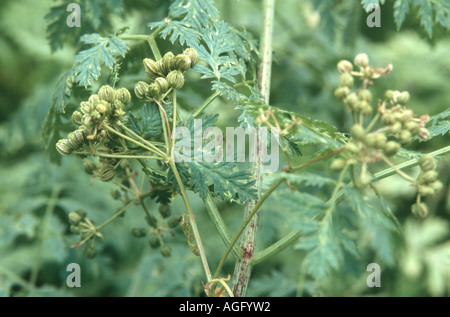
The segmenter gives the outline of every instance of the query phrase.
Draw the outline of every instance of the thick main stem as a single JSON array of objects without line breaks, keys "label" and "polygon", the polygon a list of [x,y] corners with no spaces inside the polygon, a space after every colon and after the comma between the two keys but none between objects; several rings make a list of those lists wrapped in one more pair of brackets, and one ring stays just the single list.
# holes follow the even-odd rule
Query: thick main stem
[{"label": "thick main stem", "polygon": [[[255,250],[257,233],[259,221],[259,211],[256,211],[244,231],[240,242],[240,246],[243,252],[243,257],[237,261],[235,268],[233,280],[233,294],[237,297],[241,297],[246,296],[248,286],[251,274],[252,266],[251,260]],[[272,39],[274,15],[275,0],[264,0],[263,6],[264,12],[263,24],[260,42],[260,49],[261,57],[258,69],[258,87],[264,97],[265,102],[269,103],[271,69],[272,59]],[[256,180],[255,185],[257,189],[259,198],[261,189],[261,167],[260,148],[261,140],[258,140],[256,147],[256,157],[252,167],[253,178]],[[257,200],[246,201],[244,219],[247,219],[258,204]]]}]

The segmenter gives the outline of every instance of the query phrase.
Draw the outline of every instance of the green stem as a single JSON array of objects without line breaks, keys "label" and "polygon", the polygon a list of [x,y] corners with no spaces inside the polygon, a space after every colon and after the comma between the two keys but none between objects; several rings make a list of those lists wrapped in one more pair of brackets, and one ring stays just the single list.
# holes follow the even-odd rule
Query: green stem
[{"label": "green stem", "polygon": [[[233,279],[233,292],[235,296],[242,297],[246,295],[252,269],[250,261],[255,249],[259,220],[259,214],[258,210],[260,203],[256,200],[246,201],[244,217],[249,221],[243,226],[241,226],[243,233],[240,245],[244,253],[243,257],[236,262]],[[260,49],[261,57],[258,69],[258,87],[263,97],[266,104],[269,104],[271,77],[272,53],[272,43],[274,20],[275,4],[275,0],[264,0],[263,5],[264,16],[260,41]],[[260,197],[262,179],[260,170],[261,166],[261,161],[259,143],[257,139],[256,154],[256,159],[251,168],[253,177],[256,181],[255,186]],[[236,241],[234,241],[227,251],[229,252]],[[216,274],[220,273],[221,267],[216,272]],[[251,224],[247,227],[247,223],[251,220]],[[226,258],[222,258],[221,266]],[[259,125],[257,128],[257,135],[259,130]]]},{"label": "green stem", "polygon": [[[213,200],[211,194],[207,191],[207,196],[203,200],[208,213],[214,224],[214,225],[225,245],[230,245],[232,239],[231,234]],[[234,245],[232,249],[233,253],[236,258],[241,258],[243,254],[237,245]]]},{"label": "green stem", "polygon": [[135,198],[132,200],[118,211],[111,217],[103,223],[100,225],[96,227],[96,231],[99,231],[115,220],[116,218],[120,216],[131,206],[136,203],[137,199]]},{"label": "green stem", "polygon": [[[102,127],[115,134],[116,134],[124,139],[125,139],[155,154],[160,155],[164,155],[161,157],[165,157],[165,154],[158,149],[155,148],[155,149],[153,149],[134,139],[125,135],[106,125],[105,125]],[[157,151],[161,153],[158,153],[154,150],[159,150]],[[123,124],[122,127],[124,127]]]},{"label": "green stem", "polygon": [[376,123],[380,116],[380,115],[379,111],[374,117],[365,130],[366,133],[368,133],[372,128],[375,123]]},{"label": "green stem", "polygon": [[41,263],[41,258],[40,256],[42,252],[44,237],[45,239],[46,229],[51,218],[58,200],[58,197],[61,191],[60,186],[56,186],[58,187],[53,188],[52,192],[45,210],[44,216],[40,225],[39,230],[37,234],[37,241],[38,245],[36,251],[38,256],[34,259],[33,266],[29,282],[29,286],[36,286],[38,275],[39,270]]},{"label": "green stem", "polygon": [[[111,158],[128,159],[151,159],[162,160],[162,158],[158,156],[153,156],[133,155],[127,155],[113,154],[99,153],[98,152],[94,153],[94,157],[95,156],[107,158]],[[73,154],[84,155],[90,155],[93,153],[85,152],[72,152]]]},{"label": "green stem", "polygon": [[[273,191],[287,179],[281,178],[271,186],[263,196],[259,200],[254,206],[245,220],[240,227],[228,246],[220,261],[215,273],[214,278],[218,278],[227,257],[244,230],[250,222],[254,216],[259,210],[260,207]],[[244,256],[245,258],[245,253]]]},{"label": "green stem", "polygon": [[175,135],[177,120],[177,99],[176,90],[174,90],[172,95],[173,113],[172,131],[172,135],[171,137],[173,138],[172,143],[169,149],[169,155],[170,157],[173,150],[173,147],[175,143]]},{"label": "green stem", "polygon": [[272,245],[254,255],[251,260],[251,264],[254,265],[263,261],[272,256],[277,254],[282,251],[294,242],[298,240],[301,235],[301,231],[299,230],[294,230],[288,234]]},{"label": "green stem", "polygon": [[[380,180],[395,174],[397,173],[397,170],[413,167],[419,164],[417,159],[411,159],[395,166],[395,168],[389,168],[384,170],[377,173],[371,178],[370,182],[372,183]],[[429,153],[428,154],[428,155],[435,156],[446,155],[444,154],[450,153],[450,145],[440,149]]]},{"label": "green stem", "polygon": [[148,39],[149,35],[121,35],[117,38],[124,40],[140,40],[144,41]]},{"label": "green stem", "polygon": [[206,99],[200,107],[192,114],[194,118],[196,118],[202,113],[204,109],[208,107],[215,98],[220,95],[220,91],[217,91],[214,93]]},{"label": "green stem", "polygon": [[381,157],[386,163],[387,164],[396,171],[396,173],[406,180],[412,183],[416,182],[415,181],[415,179],[414,179],[396,167],[385,155],[381,154],[380,155]]},{"label": "green stem", "polygon": [[155,40],[155,36],[167,25],[165,24],[159,27],[154,31],[152,33],[147,39],[149,45],[153,53],[156,60],[158,60],[162,58],[162,56]]},{"label": "green stem", "polygon": [[288,170],[291,171],[291,172],[296,171],[309,165],[318,161],[328,158],[337,154],[344,150],[346,148],[343,146],[331,152],[327,153],[323,155],[310,160],[299,165],[291,168]]},{"label": "green stem", "polygon": [[198,248],[205,273],[206,274],[207,282],[210,282],[212,278],[208,263],[206,257],[205,252],[196,223],[194,215],[189,201],[187,195],[184,185],[179,174],[176,165],[171,159],[168,163],[173,172],[181,192],[181,195],[188,213],[190,223],[194,237],[197,243]]},{"label": "green stem", "polygon": [[166,158],[166,153],[165,153],[159,149],[154,145],[148,141],[143,138],[132,130],[127,127],[120,122],[118,124],[121,128],[125,130],[125,132],[131,135],[141,142],[147,146],[153,151],[150,151],[160,156],[164,159]]}]

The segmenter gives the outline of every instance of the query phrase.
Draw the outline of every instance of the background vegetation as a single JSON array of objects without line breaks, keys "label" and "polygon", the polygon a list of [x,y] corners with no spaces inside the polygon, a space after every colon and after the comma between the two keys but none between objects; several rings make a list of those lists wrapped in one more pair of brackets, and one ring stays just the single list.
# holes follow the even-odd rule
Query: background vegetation
[{"label": "background vegetation", "polygon": [[[105,240],[97,244],[98,256],[88,261],[81,250],[70,247],[78,240],[69,230],[68,214],[79,207],[85,209],[91,218],[101,222],[121,206],[110,197],[111,185],[92,180],[91,176],[83,173],[80,160],[73,156],[57,160],[42,149],[49,140],[42,137],[43,127],[61,76],[70,68],[80,47],[79,35],[95,31],[105,36],[129,26],[128,34],[149,34],[148,23],[162,20],[167,14],[170,1],[96,1],[98,6],[82,0],[82,30],[57,27],[67,18],[67,1],[3,1],[0,19],[0,296],[203,296],[201,267],[198,258],[191,253],[180,230],[169,242],[173,250],[171,257],[165,258],[148,246],[148,239],[138,239],[131,234],[131,228],[142,226],[142,217],[133,208],[103,231]],[[378,80],[373,94],[381,96],[386,89],[408,90],[411,94],[410,107],[418,114],[439,114],[450,107],[450,37],[444,23],[427,24],[419,7],[411,7],[398,31],[399,14],[391,0],[382,5],[381,28],[368,28],[365,23],[367,15],[358,1],[307,1],[283,0],[276,3],[274,39],[274,63],[272,73],[271,104],[335,125],[339,131],[348,131],[350,124],[344,105],[332,96],[340,78],[335,65],[341,59],[352,60],[357,53],[366,52],[374,66],[394,65],[393,73]],[[254,268],[248,296],[448,296],[450,292],[450,194],[449,160],[439,160],[439,178],[445,187],[428,203],[430,210],[428,218],[419,219],[411,214],[411,206],[415,201],[415,189],[407,186],[401,178],[389,177],[378,184],[378,188],[403,227],[387,242],[382,234],[376,242],[379,253],[388,252],[392,257],[384,257],[368,248],[358,263],[349,261],[318,282],[305,272],[302,262],[305,252],[293,246]],[[298,201],[289,201],[287,188],[272,196],[262,209],[258,248],[270,245],[285,234]],[[215,0],[221,18],[237,28],[243,28],[257,39],[261,28],[261,1]],[[198,197],[192,195],[192,202],[208,256],[213,261],[218,261],[225,249]],[[212,113],[220,112],[220,126],[235,126],[240,113],[230,101],[220,97],[209,107]],[[192,84],[180,93],[180,100],[186,104],[201,104],[200,95],[207,96],[211,90],[192,74]],[[243,218],[241,208],[235,204],[221,203],[218,208],[234,233]],[[380,263],[382,270],[382,288],[367,288],[365,266],[372,262]],[[407,150],[427,152],[449,145],[449,133],[425,143],[413,142]],[[76,261],[82,268],[82,287],[70,289],[66,285],[66,265]],[[130,60],[151,56],[150,51],[143,46],[133,48]],[[128,68],[129,75],[122,79],[122,84],[132,83],[142,76],[139,69]],[[305,143],[297,163],[308,160],[308,153],[314,153],[314,146]],[[180,216],[185,208],[178,197],[172,204],[172,213]],[[327,171],[327,161],[313,166],[309,171]],[[224,272],[233,272],[232,261],[226,263]],[[305,190],[315,192],[313,182]],[[166,43],[157,39],[163,50]]]}]

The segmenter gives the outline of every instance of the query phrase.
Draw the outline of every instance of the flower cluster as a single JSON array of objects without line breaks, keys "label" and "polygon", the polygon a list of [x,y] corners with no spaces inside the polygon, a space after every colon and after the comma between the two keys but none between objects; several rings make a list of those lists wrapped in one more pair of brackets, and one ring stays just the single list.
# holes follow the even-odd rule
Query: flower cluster
[{"label": "flower cluster", "polygon": [[144,81],[139,81],[135,86],[135,94],[140,99],[159,99],[167,93],[171,89],[179,89],[183,87],[184,83],[184,73],[198,62],[198,54],[196,50],[192,48],[188,48],[181,54],[175,55],[171,52],[166,53],[161,59],[157,61],[147,58],[143,60],[147,77],[151,80],[150,84]]}]

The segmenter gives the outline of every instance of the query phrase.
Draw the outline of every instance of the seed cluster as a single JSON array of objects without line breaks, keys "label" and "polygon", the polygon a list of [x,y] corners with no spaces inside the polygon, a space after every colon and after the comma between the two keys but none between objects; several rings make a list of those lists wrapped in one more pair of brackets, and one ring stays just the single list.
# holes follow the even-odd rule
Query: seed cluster
[{"label": "seed cluster", "polygon": [[147,58],[143,60],[146,74],[151,82],[150,84],[144,81],[139,81],[135,86],[135,94],[140,99],[159,99],[170,89],[179,89],[183,87],[184,83],[184,73],[198,62],[198,54],[196,50],[192,48],[188,48],[181,54],[175,55],[171,52],[166,53],[161,59],[157,61]]},{"label": "seed cluster", "polygon": [[98,94],[91,95],[88,101],[81,102],[80,107],[81,111],[74,111],[72,115],[72,121],[80,127],[69,134],[67,139],[62,139],[57,142],[56,147],[58,152],[63,155],[69,155],[74,151],[78,150],[88,141],[95,141],[101,144],[108,136],[107,131],[102,131],[101,127],[103,123],[113,124],[122,119],[125,114],[125,106],[131,102],[131,93],[125,88],[121,88],[116,90],[108,85],[100,87]]},{"label": "seed cluster", "polygon": [[138,238],[143,238],[150,234],[149,244],[152,249],[160,249],[160,253],[165,257],[170,257],[172,253],[170,246],[164,244],[163,233],[169,231],[174,228],[178,226],[179,222],[179,218],[175,216],[171,217],[171,210],[169,205],[160,204],[158,211],[163,221],[159,221],[155,216],[150,213],[145,218],[150,228],[132,228],[132,235]]},{"label": "seed cluster", "polygon": [[[345,150],[339,158],[334,159],[329,167],[338,171],[351,164],[361,163],[361,171],[357,181],[360,186],[366,185],[370,180],[367,163],[378,162],[381,158],[392,165],[387,157],[395,155],[402,146],[411,143],[415,137],[422,141],[429,139],[430,135],[425,125],[429,119],[429,115],[416,116],[411,109],[405,108],[411,96],[408,91],[387,90],[382,98],[376,101],[376,114],[372,115],[374,108],[372,94],[368,88],[373,85],[373,80],[392,71],[391,64],[384,68],[374,68],[369,65],[369,57],[365,54],[358,54],[354,60],[354,64],[346,60],[341,61],[336,65],[340,73],[339,86],[334,92],[336,98],[344,102],[353,116],[354,123],[350,131],[351,138],[345,146]],[[416,182],[411,181],[418,190],[418,201],[413,207],[413,214],[424,216],[428,213],[426,205],[419,200],[421,196],[432,196],[443,186],[437,179],[438,174],[435,170],[436,165],[433,157],[429,156],[420,157],[421,172]],[[361,82],[361,89],[354,89],[355,78],[359,78]],[[380,122],[375,130],[371,130],[377,122]],[[354,65],[358,67],[359,71],[354,71]],[[366,125],[367,119],[371,119],[370,123]]]}]

